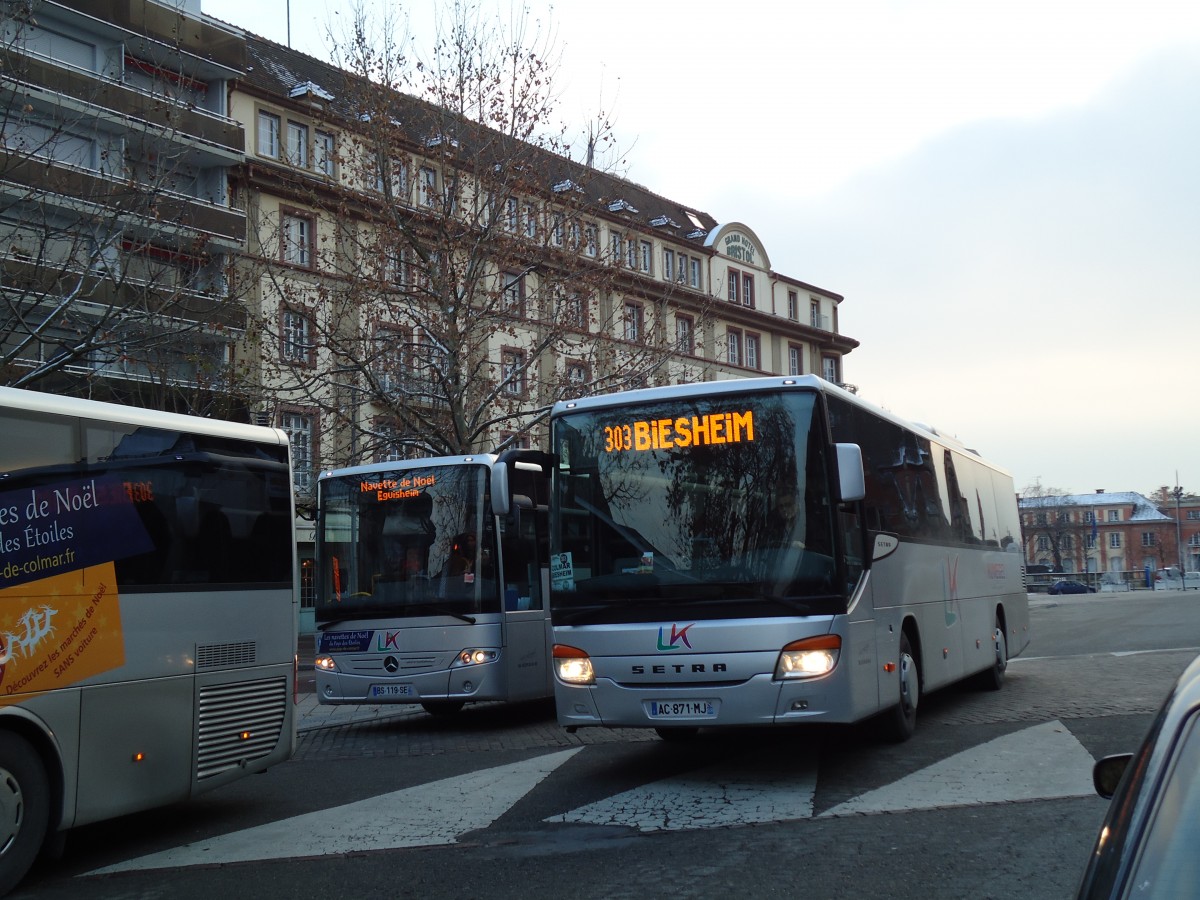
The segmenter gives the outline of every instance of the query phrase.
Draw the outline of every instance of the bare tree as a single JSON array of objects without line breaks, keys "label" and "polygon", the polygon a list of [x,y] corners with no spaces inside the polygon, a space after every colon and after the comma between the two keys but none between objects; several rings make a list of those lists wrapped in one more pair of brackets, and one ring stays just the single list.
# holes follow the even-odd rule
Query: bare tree
[{"label": "bare tree", "polygon": [[295,265],[272,265],[272,247],[280,245],[285,264],[294,235],[285,213],[259,218],[265,248],[257,259],[279,307],[267,301],[254,327],[261,346],[306,344],[265,376],[280,398],[300,398],[351,429],[352,438],[333,453],[355,461],[386,451],[408,455],[461,454],[525,440],[557,399],[652,382],[677,350],[664,313],[680,289],[640,277],[644,247],[634,239],[602,246],[594,213],[638,213],[619,193],[623,181],[595,166],[597,155],[613,155],[610,121],[600,113],[579,143],[554,123],[556,67],[552,39],[522,16],[512,25],[483,20],[474,8],[457,2],[447,10],[428,59],[409,56],[404,31],[394,19],[370,24],[359,9],[350,35],[335,47],[341,79],[322,107],[327,134],[337,133],[335,152],[327,139],[317,150],[336,156],[295,168],[293,177],[257,189],[279,191],[313,220],[317,277],[297,277]]},{"label": "bare tree", "polygon": [[1038,480],[1021,491],[1026,546],[1032,549],[1035,555],[1051,553],[1052,571],[1065,572],[1064,563],[1082,561],[1081,571],[1086,570],[1089,537],[1095,530],[1095,521],[1085,521],[1085,516],[1073,517],[1072,512],[1076,507],[1072,496],[1062,489],[1044,486]]},{"label": "bare tree", "polygon": [[0,157],[0,383],[120,399],[139,405],[234,416],[243,405],[235,396],[227,349],[243,317],[226,284],[226,263],[244,239],[244,217],[224,205],[227,164],[196,151],[196,134],[234,146],[237,125],[197,109],[204,86],[159,56],[153,63],[128,55],[108,59],[105,71],[87,74],[56,61],[48,34],[37,22],[38,4],[5,4],[0,9],[0,88],[3,153]]}]

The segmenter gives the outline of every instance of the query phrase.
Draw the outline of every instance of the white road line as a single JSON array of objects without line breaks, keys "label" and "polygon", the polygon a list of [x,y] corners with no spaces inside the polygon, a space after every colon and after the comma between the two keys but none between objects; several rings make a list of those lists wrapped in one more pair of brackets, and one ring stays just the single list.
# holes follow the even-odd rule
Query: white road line
[{"label": "white road line", "polygon": [[888,785],[841,804],[821,814],[821,818],[857,814],[998,803],[1019,800],[1037,800],[1096,795],[1090,778],[1094,759],[1061,722],[1054,721],[1024,729],[961,752]]},{"label": "white road line", "polygon": [[461,834],[489,826],[581,748],[575,748],[518,763],[487,769],[267,824],[112,865],[85,874],[92,874],[261,860],[306,857],[408,847],[453,844]]},{"label": "white road line", "polygon": [[734,763],[714,766],[648,784],[546,820],[552,823],[580,823],[627,826],[645,832],[715,828],[741,824],[776,822],[812,817],[817,774],[815,758],[792,756],[786,759],[742,757]]}]

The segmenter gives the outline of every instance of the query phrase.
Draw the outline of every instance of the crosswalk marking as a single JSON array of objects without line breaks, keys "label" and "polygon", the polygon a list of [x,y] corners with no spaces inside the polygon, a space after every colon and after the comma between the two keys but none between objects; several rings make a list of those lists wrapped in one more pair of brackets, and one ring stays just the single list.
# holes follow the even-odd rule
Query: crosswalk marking
[{"label": "crosswalk marking", "polygon": [[[455,843],[461,835],[489,826],[583,748],[579,747],[442,780],[240,831],[108,866],[87,874],[318,856]],[[644,833],[695,830],[813,818],[818,775],[816,755],[791,754],[785,757],[764,751],[644,785],[549,818],[546,823],[624,826]],[[823,818],[872,813],[1094,795],[1091,779],[1092,757],[1062,722],[1055,721],[1026,728],[961,752],[816,815]]]},{"label": "crosswalk marking", "polygon": [[1004,802],[1016,800],[1048,799],[1095,795],[1091,777],[1093,757],[1061,722],[1052,721],[1009,734],[961,752],[892,783],[841,804],[823,813],[822,817]]},{"label": "crosswalk marking", "polygon": [[646,832],[716,828],[736,824],[776,822],[812,817],[817,774],[816,759],[792,756],[786,759],[755,759],[751,765],[744,757],[732,765],[722,764],[654,782],[545,820],[551,823],[580,823],[627,826]]},{"label": "crosswalk marking", "polygon": [[453,844],[461,834],[489,826],[552,772],[582,748],[575,748],[513,764],[487,769],[271,823],[112,865],[86,874],[328,855],[407,847]]}]

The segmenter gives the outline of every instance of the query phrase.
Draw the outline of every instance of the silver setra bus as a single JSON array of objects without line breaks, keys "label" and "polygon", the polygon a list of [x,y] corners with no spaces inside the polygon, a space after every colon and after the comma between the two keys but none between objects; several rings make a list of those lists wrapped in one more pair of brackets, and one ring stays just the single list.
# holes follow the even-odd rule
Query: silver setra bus
[{"label": "silver setra bus", "polygon": [[957,442],[889,414],[814,376],[761,378],[656,388],[560,403],[552,412],[551,595],[558,721],[564,726],[653,727],[666,739],[688,735],[703,727],[853,722],[875,716],[897,740],[912,734],[922,694],[972,675],[992,689],[1001,686],[1008,660],[1027,646],[1029,624],[1016,500],[1011,477]]}]

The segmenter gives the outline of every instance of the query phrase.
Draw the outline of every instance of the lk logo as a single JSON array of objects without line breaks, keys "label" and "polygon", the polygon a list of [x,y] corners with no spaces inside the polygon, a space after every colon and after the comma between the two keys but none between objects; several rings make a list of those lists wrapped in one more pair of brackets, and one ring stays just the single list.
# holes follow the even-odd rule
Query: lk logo
[{"label": "lk logo", "polygon": [[669,641],[665,642],[664,627],[660,626],[658,634],[658,651],[671,651],[680,649],[680,642],[689,649],[693,649],[686,632],[695,624],[692,623],[679,629],[677,624],[672,624],[671,628]]}]

